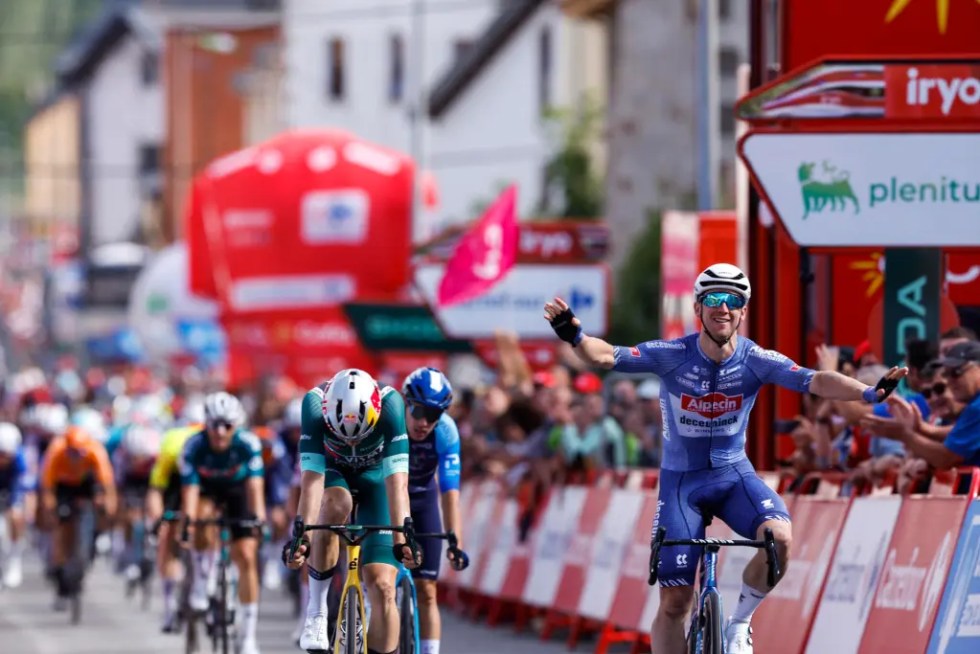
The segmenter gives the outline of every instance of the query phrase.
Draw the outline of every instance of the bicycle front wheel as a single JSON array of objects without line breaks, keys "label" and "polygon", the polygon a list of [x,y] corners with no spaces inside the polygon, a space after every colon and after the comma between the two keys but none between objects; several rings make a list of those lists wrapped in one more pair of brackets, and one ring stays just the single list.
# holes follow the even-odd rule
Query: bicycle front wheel
[{"label": "bicycle front wheel", "polygon": [[709,593],[705,598],[702,608],[702,654],[724,654],[724,645],[722,631],[722,625],[723,621],[720,596],[716,593]]},{"label": "bicycle front wheel", "polygon": [[415,606],[411,582],[407,576],[402,578],[399,585],[400,597],[399,607],[400,621],[400,654],[418,654],[416,647],[415,618]]},{"label": "bicycle front wheel", "polygon": [[361,654],[364,650],[364,627],[361,621],[361,596],[355,587],[349,587],[345,595],[343,605],[343,621],[341,625],[340,636],[342,647],[341,651],[345,654]]}]

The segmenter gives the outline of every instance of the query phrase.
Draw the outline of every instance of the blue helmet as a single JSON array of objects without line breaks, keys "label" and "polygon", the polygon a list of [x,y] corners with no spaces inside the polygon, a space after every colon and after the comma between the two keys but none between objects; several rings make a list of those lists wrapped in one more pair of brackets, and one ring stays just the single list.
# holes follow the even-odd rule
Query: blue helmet
[{"label": "blue helmet", "polygon": [[419,367],[407,376],[403,384],[402,392],[407,402],[444,410],[451,405],[453,396],[451,384],[444,374],[435,368],[427,367]]}]

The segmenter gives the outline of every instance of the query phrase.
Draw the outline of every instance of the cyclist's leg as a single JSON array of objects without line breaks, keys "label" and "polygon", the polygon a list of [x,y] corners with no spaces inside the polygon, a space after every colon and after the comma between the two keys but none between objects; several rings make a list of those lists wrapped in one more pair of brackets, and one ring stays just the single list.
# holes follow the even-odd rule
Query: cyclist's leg
[{"label": "cyclist's leg", "polygon": [[22,582],[22,557],[25,540],[24,535],[26,529],[24,511],[24,493],[16,493],[11,495],[10,504],[5,513],[0,519],[5,519],[7,523],[8,552],[3,567],[3,585],[13,588],[19,587]]},{"label": "cyclist's leg", "polygon": [[[781,497],[760,479],[749,461],[745,460],[732,466],[739,477],[735,486],[717,514],[742,537],[762,539],[765,528],[773,529],[781,570],[784,575],[787,566],[792,536],[790,517],[785,504]],[[733,621],[747,624],[755,610],[768,592],[766,554],[764,550],[758,550],[744,570],[742,591],[732,617]]]},{"label": "cyclist's leg", "polygon": [[[438,654],[441,635],[441,623],[437,599],[437,583],[442,557],[442,539],[420,539],[419,544],[422,550],[423,557],[421,566],[411,571],[417,590],[419,626],[422,654]],[[415,528],[420,533],[438,533],[442,531],[442,524],[439,507],[439,490],[434,484],[429,488],[410,495],[411,513]]]},{"label": "cyclist's leg", "polygon": [[[194,571],[189,601],[192,609],[196,611],[205,611],[208,606],[208,584],[217,556],[216,548],[217,546],[216,529],[199,527],[194,530],[194,535],[192,544]],[[215,516],[215,502],[219,499],[213,489],[202,486],[196,518],[203,520],[210,519]]]},{"label": "cyclist's leg", "polygon": [[[397,647],[399,632],[399,616],[395,599],[395,582],[397,575],[397,563],[394,557],[392,534],[374,533],[365,539],[362,549],[363,573],[372,608],[368,629],[368,643],[369,651],[381,653],[393,652]],[[363,524],[381,525],[391,523],[382,466],[378,465],[361,472],[356,481],[358,497],[358,521]]]},{"label": "cyclist's leg", "polygon": [[[259,585],[258,572],[258,541],[255,529],[233,526],[231,530],[232,543],[230,553],[239,573],[238,599],[242,612],[242,642],[250,642],[250,646],[240,648],[248,651],[255,648],[256,630],[258,615]],[[248,507],[244,482],[226,492],[224,514],[226,518],[237,519],[254,520],[256,516]]]},{"label": "cyclist's leg", "polygon": [[[324,650],[328,649],[328,594],[339,555],[339,539],[335,534],[325,531],[310,531],[311,551],[307,564],[309,587],[306,614],[299,644],[303,649]],[[321,523],[332,524],[341,524],[347,521],[352,509],[353,501],[348,482],[340,471],[326,467],[324,481],[325,489],[318,519]]]},{"label": "cyclist's leg", "polygon": [[[174,622],[178,606],[176,591],[180,572],[180,564],[177,555],[179,526],[170,522],[162,522],[158,534],[158,543],[156,555],[157,571],[161,581],[161,589],[164,611],[162,628],[166,632],[172,631],[175,626]],[[175,475],[167,489],[163,491],[162,506],[164,512],[177,512],[180,508],[180,495],[179,484]]]},{"label": "cyclist's leg", "polygon": [[[651,651],[666,654],[682,654],[687,651],[684,624],[693,607],[695,576],[702,548],[692,546],[664,548],[661,553],[659,571],[660,591],[660,604],[651,629]],[[690,501],[690,494],[700,481],[698,473],[661,470],[658,505],[653,525],[653,533],[661,526],[665,527],[667,539],[702,538],[705,534],[702,514]]]},{"label": "cyclist's leg", "polygon": [[56,504],[54,530],[51,546],[51,561],[57,585],[57,593],[59,597],[66,597],[70,590],[65,573],[66,563],[73,557],[76,544],[77,513],[74,509],[74,505],[77,501],[74,487],[58,484],[55,491],[56,497]]}]

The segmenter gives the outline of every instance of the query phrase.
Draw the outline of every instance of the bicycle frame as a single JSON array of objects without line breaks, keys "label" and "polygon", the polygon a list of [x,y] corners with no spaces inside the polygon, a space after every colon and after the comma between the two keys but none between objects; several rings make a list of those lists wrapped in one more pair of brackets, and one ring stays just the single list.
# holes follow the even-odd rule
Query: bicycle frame
[{"label": "bicycle frame", "polygon": [[780,575],[779,563],[776,551],[774,535],[771,529],[764,529],[764,540],[739,540],[704,538],[675,540],[666,540],[666,531],[664,527],[659,527],[651,543],[650,572],[648,582],[652,587],[657,581],[660,555],[660,548],[665,547],[694,545],[703,547],[699,573],[700,593],[692,619],[688,640],[691,651],[700,654],[703,650],[703,640],[705,607],[712,595],[717,598],[718,615],[711,615],[712,619],[716,624],[710,625],[721,640],[721,647],[724,648],[721,619],[721,596],[717,588],[717,557],[721,546],[739,546],[765,549],[767,556],[767,583],[770,588],[774,587]]},{"label": "bicycle frame", "polygon": [[[293,533],[293,552],[306,531],[322,530],[334,533],[345,542],[348,570],[341,594],[341,598],[334,637],[333,652],[340,654],[342,638],[346,636],[342,627],[349,629],[349,625],[344,624],[347,606],[348,591],[353,590],[357,595],[359,617],[362,628],[359,650],[361,654],[367,654],[367,620],[363,587],[360,578],[360,561],[361,543],[372,533],[382,531],[401,532],[405,534],[407,544],[414,547],[414,535],[411,518],[406,518],[404,526],[344,525],[304,525],[302,518],[298,517],[294,520]],[[357,637],[356,633],[350,635]]]}]

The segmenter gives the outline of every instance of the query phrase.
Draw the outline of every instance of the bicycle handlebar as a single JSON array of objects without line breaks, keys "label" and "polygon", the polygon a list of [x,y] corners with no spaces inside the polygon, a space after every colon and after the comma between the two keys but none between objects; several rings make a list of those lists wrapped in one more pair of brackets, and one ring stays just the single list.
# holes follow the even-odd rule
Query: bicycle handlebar
[{"label": "bicycle handlebar", "polygon": [[665,527],[659,527],[651,543],[650,572],[649,570],[648,585],[652,586],[657,583],[660,562],[659,557],[660,549],[664,547],[692,545],[703,546],[740,546],[766,550],[767,570],[767,583],[770,589],[774,587],[780,576],[780,569],[773,531],[768,528],[764,530],[764,540],[740,540],[711,538],[666,540],[666,531]]},{"label": "bicycle handlebar", "polygon": [[414,534],[416,539],[427,538],[441,539],[447,541],[447,554],[450,558],[450,561],[453,568],[458,571],[464,570],[469,564],[469,558],[463,550],[458,545],[458,539],[454,531],[451,530],[443,533],[420,533]]},{"label": "bicycle handlebar", "polygon": [[295,554],[306,531],[332,531],[350,545],[359,545],[369,534],[384,531],[399,532],[405,534],[406,542],[414,551],[418,548],[415,539],[414,526],[411,517],[406,517],[401,527],[391,525],[323,524],[304,524],[302,517],[296,516],[293,525],[293,540],[291,548],[291,555]]}]

